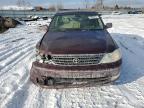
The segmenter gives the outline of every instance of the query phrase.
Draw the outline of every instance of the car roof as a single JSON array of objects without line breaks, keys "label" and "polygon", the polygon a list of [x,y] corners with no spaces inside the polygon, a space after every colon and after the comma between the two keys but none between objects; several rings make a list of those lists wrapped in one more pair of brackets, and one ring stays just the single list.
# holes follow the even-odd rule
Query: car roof
[{"label": "car roof", "polygon": [[101,15],[97,12],[91,11],[66,11],[64,12],[59,12],[55,14],[58,15],[68,15],[77,14],[81,14],[94,15]]}]

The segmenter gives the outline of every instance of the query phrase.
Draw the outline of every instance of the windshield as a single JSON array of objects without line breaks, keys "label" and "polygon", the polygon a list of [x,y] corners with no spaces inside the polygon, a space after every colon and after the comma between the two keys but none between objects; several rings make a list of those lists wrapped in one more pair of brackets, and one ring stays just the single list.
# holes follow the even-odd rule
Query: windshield
[{"label": "windshield", "polygon": [[104,28],[103,25],[103,24],[100,17],[97,15],[56,15],[51,23],[49,30],[50,31],[61,31],[76,30],[99,30]]}]

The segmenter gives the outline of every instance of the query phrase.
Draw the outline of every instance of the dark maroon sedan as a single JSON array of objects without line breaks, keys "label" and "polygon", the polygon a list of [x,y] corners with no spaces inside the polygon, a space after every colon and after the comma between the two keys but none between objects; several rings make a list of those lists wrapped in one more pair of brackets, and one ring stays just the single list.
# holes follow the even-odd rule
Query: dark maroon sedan
[{"label": "dark maroon sedan", "polygon": [[95,12],[64,12],[62,13],[57,13],[54,17],[49,27],[47,32],[36,46],[37,50],[36,55],[36,60],[37,61],[33,62],[30,74],[30,79],[36,84],[44,86],[61,86],[59,85],[67,86],[99,84],[104,84],[115,80],[120,76],[121,54],[119,48],[106,29],[112,27],[112,23],[104,24],[99,14]]}]

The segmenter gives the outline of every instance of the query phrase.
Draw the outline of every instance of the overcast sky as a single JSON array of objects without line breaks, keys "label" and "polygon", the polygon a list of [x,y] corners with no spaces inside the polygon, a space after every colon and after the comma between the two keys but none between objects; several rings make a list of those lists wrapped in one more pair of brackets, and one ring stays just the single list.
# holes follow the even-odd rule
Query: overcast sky
[{"label": "overcast sky", "polygon": [[[23,0],[27,2],[28,2],[33,6],[41,6],[48,7],[50,5],[56,4],[57,2],[58,1],[62,1],[65,7],[68,8],[77,8],[81,7],[80,8],[84,7],[84,2],[85,0]],[[139,7],[144,7],[144,0],[102,0],[104,1],[104,5],[109,5],[113,6],[115,3],[115,2],[120,5],[127,6],[132,5],[130,6]],[[12,5],[16,5],[16,2],[19,0],[0,0],[0,6]],[[93,3],[97,0],[88,0],[90,4],[95,4]]]}]

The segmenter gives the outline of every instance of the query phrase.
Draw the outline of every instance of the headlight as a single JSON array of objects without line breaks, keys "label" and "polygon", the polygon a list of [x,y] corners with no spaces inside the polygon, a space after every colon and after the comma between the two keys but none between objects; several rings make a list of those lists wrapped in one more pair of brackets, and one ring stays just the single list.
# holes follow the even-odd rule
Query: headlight
[{"label": "headlight", "polygon": [[42,56],[38,54],[36,54],[36,61],[41,62],[39,63],[44,63],[44,60]]},{"label": "headlight", "polygon": [[121,54],[120,49],[117,49],[111,53],[109,53],[105,54],[101,61],[99,62],[102,63],[110,63],[115,62],[121,59]]},{"label": "headlight", "polygon": [[51,59],[51,56],[50,55],[46,56],[47,55],[41,54],[37,49],[36,54],[36,61],[40,62],[38,63],[43,63],[52,64],[53,63]]}]

